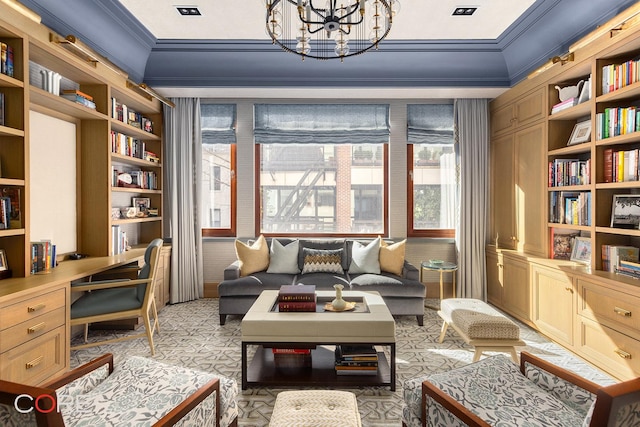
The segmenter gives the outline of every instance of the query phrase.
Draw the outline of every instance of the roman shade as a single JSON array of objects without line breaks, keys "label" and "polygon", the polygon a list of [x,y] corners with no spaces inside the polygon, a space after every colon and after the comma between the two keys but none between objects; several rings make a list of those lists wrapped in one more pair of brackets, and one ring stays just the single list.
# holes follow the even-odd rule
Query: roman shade
[{"label": "roman shade", "polygon": [[232,144],[236,143],[236,134],[235,130],[236,124],[236,104],[208,104],[203,102],[201,106],[202,144]]},{"label": "roman shade", "polygon": [[296,143],[335,144],[346,143],[353,144],[368,143],[388,143],[390,131],[389,118],[389,105],[385,104],[255,104],[254,138],[256,143]]},{"label": "roman shade", "polygon": [[454,144],[453,131],[453,104],[409,104],[407,107],[407,142],[410,144]]}]

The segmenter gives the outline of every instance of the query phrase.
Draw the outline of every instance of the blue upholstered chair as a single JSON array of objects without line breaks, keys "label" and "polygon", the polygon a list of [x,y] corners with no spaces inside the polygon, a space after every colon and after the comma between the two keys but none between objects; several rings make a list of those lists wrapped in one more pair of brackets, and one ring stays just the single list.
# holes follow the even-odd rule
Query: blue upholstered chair
[{"label": "blue upholstered chair", "polygon": [[[147,336],[151,350],[151,355],[155,354],[153,339],[153,335],[156,329],[159,330],[154,294],[155,284],[154,280],[157,275],[158,263],[163,240],[158,238],[149,243],[144,255],[144,264],[135,280],[109,280],[72,284],[71,292],[85,292],[82,296],[72,304],[70,312],[71,326],[78,325],[85,325],[84,344],[71,347],[71,349],[79,349],[114,342]],[[145,333],[128,335],[91,343],[87,342],[88,327],[91,323],[134,318],[142,317],[145,325]]]}]

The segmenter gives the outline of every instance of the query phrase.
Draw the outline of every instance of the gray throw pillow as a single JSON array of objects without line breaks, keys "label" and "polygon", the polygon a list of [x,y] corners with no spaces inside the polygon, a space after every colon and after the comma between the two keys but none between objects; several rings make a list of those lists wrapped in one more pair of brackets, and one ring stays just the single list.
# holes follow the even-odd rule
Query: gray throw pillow
[{"label": "gray throw pillow", "polygon": [[353,242],[352,251],[352,260],[348,272],[351,274],[363,274],[367,273],[372,274],[380,274],[381,270],[380,269],[379,255],[380,249],[381,239],[378,237],[367,245],[364,245],[356,241]]},{"label": "gray throw pillow", "polygon": [[266,273],[298,274],[300,271],[298,267],[299,240],[296,240],[284,246],[276,239],[274,238],[271,242],[269,266]]}]

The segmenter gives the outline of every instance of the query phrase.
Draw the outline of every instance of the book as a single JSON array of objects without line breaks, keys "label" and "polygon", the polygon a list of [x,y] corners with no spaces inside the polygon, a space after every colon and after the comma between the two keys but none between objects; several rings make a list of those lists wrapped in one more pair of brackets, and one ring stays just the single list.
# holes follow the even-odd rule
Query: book
[{"label": "book", "polygon": [[552,109],[551,114],[555,114],[556,113],[577,105],[578,101],[578,97],[572,97],[564,101],[558,103],[553,106]]},{"label": "book", "polygon": [[4,93],[0,92],[0,126],[4,126],[5,124],[5,98]]},{"label": "book", "polygon": [[311,348],[283,348],[273,347],[272,349],[272,353],[275,354],[301,354],[306,355],[311,354]]},{"label": "book", "polygon": [[278,299],[279,302],[313,302],[315,308],[316,298],[315,285],[282,285],[279,290]]},{"label": "book", "polygon": [[12,187],[5,187],[0,190],[1,196],[9,198],[11,207],[9,217],[9,228],[17,229],[22,228],[21,202],[20,199],[20,188]]},{"label": "book", "polygon": [[316,312],[317,307],[316,302],[312,301],[286,301],[282,302],[278,302],[278,311],[283,312]]},{"label": "book", "polygon": [[75,89],[64,89],[66,90],[62,90],[62,94],[65,95],[76,95],[84,98],[90,101],[93,101],[93,97],[79,90]]}]

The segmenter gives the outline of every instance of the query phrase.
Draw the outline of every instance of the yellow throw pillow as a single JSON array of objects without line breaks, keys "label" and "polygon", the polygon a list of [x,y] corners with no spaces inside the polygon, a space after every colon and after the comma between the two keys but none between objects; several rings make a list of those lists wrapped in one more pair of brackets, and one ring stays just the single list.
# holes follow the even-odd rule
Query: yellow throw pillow
[{"label": "yellow throw pillow", "polygon": [[389,245],[382,239],[379,256],[380,266],[381,270],[395,274],[402,277],[402,274],[405,257],[405,252],[406,238],[405,240]]},{"label": "yellow throw pillow", "polygon": [[257,272],[263,271],[267,269],[269,265],[269,250],[267,242],[263,235],[260,235],[258,239],[250,246],[238,240],[235,241],[235,246],[237,257],[240,262],[240,276],[245,276]]}]

